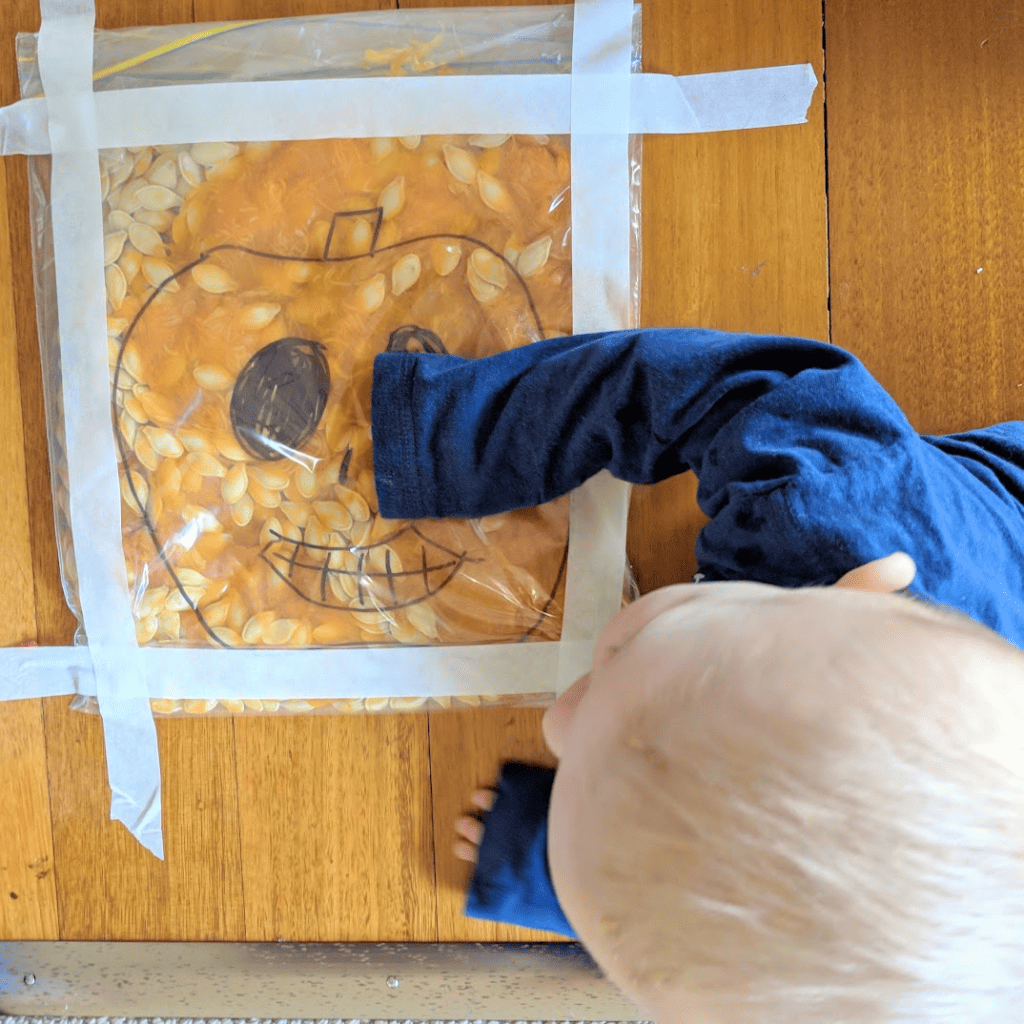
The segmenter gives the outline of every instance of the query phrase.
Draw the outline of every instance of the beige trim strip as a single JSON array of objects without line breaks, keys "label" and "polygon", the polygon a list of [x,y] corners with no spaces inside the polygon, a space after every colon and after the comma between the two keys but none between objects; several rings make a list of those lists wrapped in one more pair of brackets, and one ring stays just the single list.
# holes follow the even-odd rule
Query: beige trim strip
[{"label": "beige trim strip", "polygon": [[409,1020],[554,1020],[635,1021],[639,1012],[616,991],[579,944],[391,943],[335,944],[0,942],[0,1013],[14,1016],[250,1018]]}]

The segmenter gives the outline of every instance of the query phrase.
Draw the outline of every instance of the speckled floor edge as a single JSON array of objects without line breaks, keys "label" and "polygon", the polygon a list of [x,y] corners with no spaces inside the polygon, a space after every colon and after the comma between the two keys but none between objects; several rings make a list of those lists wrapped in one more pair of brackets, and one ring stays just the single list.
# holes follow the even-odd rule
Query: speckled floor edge
[{"label": "speckled floor edge", "polygon": [[[108,1018],[0,1016],[0,1024],[612,1024],[607,1022],[562,1021],[557,1022],[537,1021],[415,1021],[347,1019],[298,1020],[278,1019],[251,1019],[241,1020],[220,1018],[200,1019],[168,1018]],[[654,1024],[649,1021],[641,1021],[634,1024]]]}]

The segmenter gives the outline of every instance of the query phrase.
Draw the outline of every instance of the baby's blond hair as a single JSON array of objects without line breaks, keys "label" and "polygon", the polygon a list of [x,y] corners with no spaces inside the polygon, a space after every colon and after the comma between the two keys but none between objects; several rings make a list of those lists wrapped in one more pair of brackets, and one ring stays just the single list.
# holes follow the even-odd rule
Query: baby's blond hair
[{"label": "baby's blond hair", "polygon": [[[662,689],[625,718],[589,794],[601,837],[580,860],[591,908],[633,992],[683,991],[698,999],[721,1024],[973,1024],[1019,1020],[1024,1006],[1024,782],[1012,760],[999,756],[1024,730],[1011,716],[1024,705],[1024,656],[998,637],[963,619],[934,615],[894,597],[893,631],[928,631],[913,660],[899,658],[900,643],[876,645],[842,636],[805,638],[783,628],[746,650],[722,653],[682,690]],[[820,680],[819,700],[792,706],[779,673],[798,663]]]}]

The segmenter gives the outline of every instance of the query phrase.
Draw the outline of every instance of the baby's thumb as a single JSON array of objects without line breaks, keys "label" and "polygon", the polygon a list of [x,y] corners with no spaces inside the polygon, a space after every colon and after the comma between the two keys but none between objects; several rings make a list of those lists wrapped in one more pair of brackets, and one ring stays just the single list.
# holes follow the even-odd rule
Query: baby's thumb
[{"label": "baby's thumb", "polygon": [[847,572],[841,579],[834,584],[837,587],[879,593],[892,593],[906,588],[913,580],[916,573],[916,566],[912,558],[905,552],[896,552],[888,556],[867,563]]}]

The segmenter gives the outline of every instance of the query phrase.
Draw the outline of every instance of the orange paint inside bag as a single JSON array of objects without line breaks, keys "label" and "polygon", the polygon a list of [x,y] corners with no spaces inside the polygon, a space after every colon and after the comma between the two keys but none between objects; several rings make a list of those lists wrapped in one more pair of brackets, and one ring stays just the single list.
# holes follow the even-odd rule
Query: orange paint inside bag
[{"label": "orange paint inside bag", "polygon": [[479,136],[201,145],[103,153],[105,248],[113,409],[122,473],[122,533],[139,639],[143,644],[291,647],[399,644],[471,644],[559,638],[568,529],[568,500],[480,520],[385,521],[376,512],[370,427],[371,363],[382,350],[437,351],[475,358],[571,331],[568,144],[566,138]]}]

